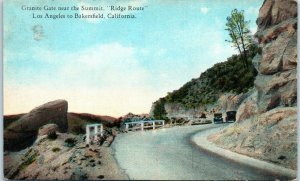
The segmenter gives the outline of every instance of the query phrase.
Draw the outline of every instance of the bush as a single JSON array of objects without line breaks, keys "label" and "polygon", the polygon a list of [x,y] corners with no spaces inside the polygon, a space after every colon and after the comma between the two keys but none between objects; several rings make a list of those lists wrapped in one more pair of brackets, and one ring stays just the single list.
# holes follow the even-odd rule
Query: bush
[{"label": "bush", "polygon": [[51,151],[55,152],[59,152],[61,149],[57,147],[55,147],[51,149],[53,150]]},{"label": "bush", "polygon": [[167,113],[164,106],[166,101],[163,97],[162,99],[159,99],[156,103],[155,101],[155,106],[153,111],[153,115],[154,119],[163,120],[167,120]]},{"label": "bush", "polygon": [[57,136],[55,129],[54,131],[50,131],[47,136],[49,138],[47,139],[54,140],[58,137]]},{"label": "bush", "polygon": [[67,138],[65,141],[64,146],[69,147],[74,147],[75,146],[77,141],[75,140],[77,139],[71,138]]}]

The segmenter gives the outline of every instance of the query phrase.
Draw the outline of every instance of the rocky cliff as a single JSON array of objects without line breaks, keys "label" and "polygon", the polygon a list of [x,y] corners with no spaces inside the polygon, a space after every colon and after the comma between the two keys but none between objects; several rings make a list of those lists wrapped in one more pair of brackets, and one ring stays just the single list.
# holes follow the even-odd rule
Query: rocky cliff
[{"label": "rocky cliff", "polygon": [[169,119],[175,119],[184,118],[188,120],[191,120],[196,119],[202,115],[203,114],[205,114],[208,119],[212,120],[213,118],[213,113],[232,111],[236,111],[239,106],[249,93],[233,94],[235,93],[225,93],[220,95],[218,99],[215,103],[197,107],[195,108],[187,108],[178,103],[166,103],[164,107],[165,107],[166,112]]},{"label": "rocky cliff", "polygon": [[241,105],[238,109],[237,116],[237,123],[226,129],[221,133],[211,136],[210,139],[221,146],[232,150],[238,152],[272,162],[277,163],[289,168],[296,169],[297,157],[297,74],[297,1],[293,0],[265,0],[260,10],[258,19],[257,20],[258,30],[256,34],[259,44],[262,49],[261,54],[257,54],[253,59],[253,63],[257,70],[258,74],[254,83],[254,92]]}]

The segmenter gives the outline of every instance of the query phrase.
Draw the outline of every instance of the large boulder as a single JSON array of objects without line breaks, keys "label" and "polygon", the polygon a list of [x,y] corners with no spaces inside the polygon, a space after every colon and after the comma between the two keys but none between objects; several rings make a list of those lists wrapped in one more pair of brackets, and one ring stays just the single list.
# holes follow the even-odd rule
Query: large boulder
[{"label": "large boulder", "polygon": [[46,135],[50,136],[48,135],[55,134],[58,130],[58,126],[55,124],[49,124],[42,126],[38,131],[38,136],[42,136]]},{"label": "large boulder", "polygon": [[296,66],[296,54],[297,46],[295,46],[295,45],[297,41],[297,35],[295,32],[298,30],[293,26],[298,22],[295,20],[286,23],[287,27],[287,28],[280,30],[276,29],[272,29],[272,31],[270,32],[264,33],[267,35],[263,35],[267,39],[269,39],[268,35],[269,36],[275,41],[265,40],[266,41],[270,41],[263,46],[262,51],[262,57],[261,62],[259,68],[259,72],[266,75],[273,74],[283,69],[287,70],[294,69]]},{"label": "large boulder", "polygon": [[285,51],[282,57],[283,64],[282,69],[283,70],[285,71],[286,70],[296,69],[297,67],[297,37],[297,33],[294,33],[287,45],[285,49]]},{"label": "large boulder", "polygon": [[279,72],[273,75],[258,75],[256,78],[255,82],[255,86],[258,92],[258,108],[260,113],[262,113],[277,107],[280,106],[285,106],[283,107],[291,106],[295,106],[297,102],[297,69],[287,71]]},{"label": "large boulder", "polygon": [[291,0],[265,0],[263,6],[261,7],[259,17],[257,21],[258,31],[255,35],[257,37],[263,52],[255,57],[253,62],[259,73],[255,81],[255,87],[258,93],[258,112],[263,113],[280,106],[281,107],[296,106],[297,98],[297,1]]},{"label": "large boulder", "polygon": [[[279,71],[286,70],[295,69],[297,64],[297,46],[295,46],[297,43],[297,19],[291,19],[263,31],[257,31],[256,35],[262,47],[262,56],[260,60],[260,64],[258,68],[258,71],[263,74],[270,75],[275,73]],[[257,64],[257,60],[255,60],[255,64]]]},{"label": "large boulder", "polygon": [[265,0],[263,5],[260,9],[259,14],[259,16],[256,22],[258,26],[259,30],[268,28],[284,21],[288,19],[297,17],[297,0]]},{"label": "large boulder", "polygon": [[262,47],[262,53],[261,57],[254,59],[254,64],[260,74],[265,75],[272,75],[278,72],[286,71],[296,69],[297,65],[297,1],[293,0],[266,0],[260,10],[259,16],[257,20],[258,30],[255,36],[257,37],[261,47]]},{"label": "large boulder", "polygon": [[218,100],[218,104],[220,107],[220,111],[223,112],[232,111],[236,111],[242,102],[248,95],[243,93],[239,94],[226,93],[226,94],[221,95]]},{"label": "large boulder", "polygon": [[63,100],[58,100],[49,102],[34,109],[28,113],[23,116],[18,120],[9,125],[4,131],[4,150],[19,150],[31,145],[34,141],[36,139],[39,128],[44,125],[52,123],[58,125],[58,130],[61,132],[66,132],[68,128],[67,115],[68,105],[67,101]]}]

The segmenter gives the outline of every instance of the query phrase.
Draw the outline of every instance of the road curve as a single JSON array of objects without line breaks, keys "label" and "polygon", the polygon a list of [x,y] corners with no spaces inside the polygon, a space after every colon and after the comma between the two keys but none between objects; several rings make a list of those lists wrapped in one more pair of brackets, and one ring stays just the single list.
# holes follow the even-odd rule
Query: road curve
[{"label": "road curve", "polygon": [[115,140],[112,146],[114,150],[115,157],[120,166],[131,179],[150,179],[195,180],[237,180],[263,180],[286,179],[261,170],[255,169],[223,158],[207,152],[192,144],[190,139],[192,135],[198,132],[217,127],[227,125],[217,125],[210,124],[206,125],[190,126],[168,128],[142,132],[132,132],[118,135]]}]

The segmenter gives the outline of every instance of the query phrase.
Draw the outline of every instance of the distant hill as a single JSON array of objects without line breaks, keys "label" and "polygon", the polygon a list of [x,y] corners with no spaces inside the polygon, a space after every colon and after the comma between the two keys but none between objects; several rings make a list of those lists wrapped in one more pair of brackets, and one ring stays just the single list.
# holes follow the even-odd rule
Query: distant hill
[{"label": "distant hill", "polygon": [[69,132],[74,133],[85,133],[85,125],[88,123],[102,123],[104,126],[109,127],[119,126],[121,120],[118,119],[110,116],[105,116],[95,115],[87,113],[68,113],[67,118],[68,116],[68,126]]},{"label": "distant hill", "polygon": [[246,92],[254,86],[254,81],[257,74],[256,70],[252,64],[252,60],[255,55],[260,51],[258,47],[253,45],[249,48],[248,55],[249,68],[244,68],[243,64],[241,60],[241,56],[237,55],[233,55],[224,62],[218,63],[201,74],[199,78],[193,79],[185,84],[179,89],[169,93],[166,97],[161,98],[154,103],[153,114],[154,117],[160,119],[166,119],[166,112],[164,109],[164,103],[178,103],[187,109],[214,103],[218,100],[220,94],[229,92],[238,94]]}]

